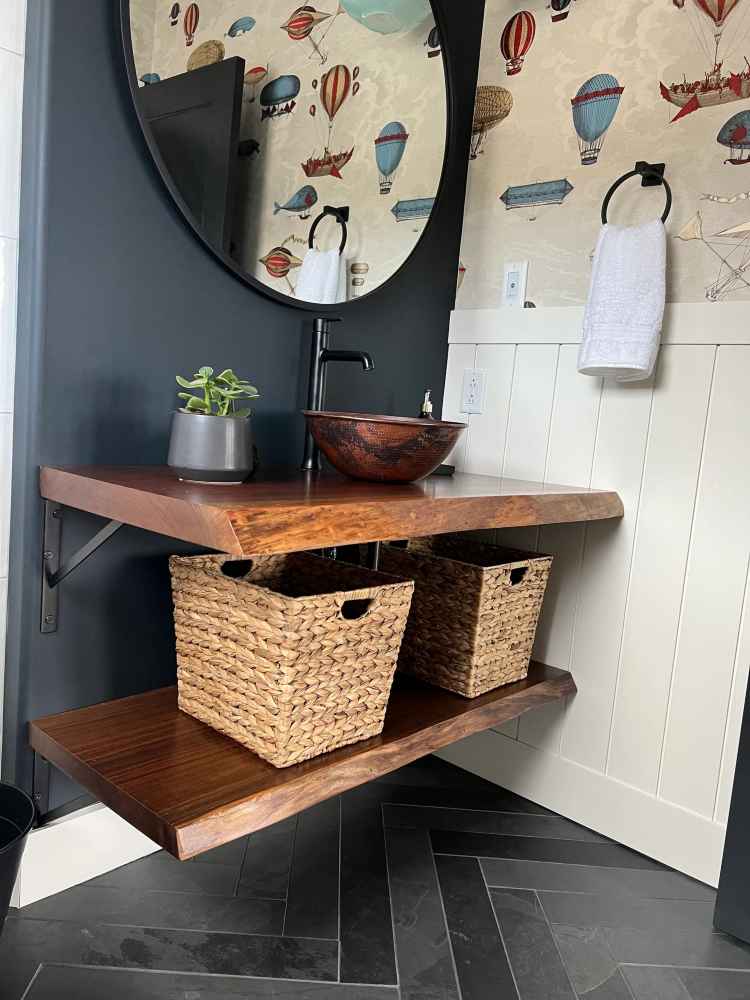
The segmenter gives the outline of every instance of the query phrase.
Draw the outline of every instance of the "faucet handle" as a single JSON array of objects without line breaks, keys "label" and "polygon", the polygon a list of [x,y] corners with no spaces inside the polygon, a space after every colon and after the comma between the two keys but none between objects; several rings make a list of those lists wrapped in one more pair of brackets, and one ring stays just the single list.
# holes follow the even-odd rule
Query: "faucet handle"
[{"label": "faucet handle", "polygon": [[329,324],[336,322],[342,322],[342,318],[338,316],[319,316],[314,319],[313,326],[315,332],[325,332],[329,329]]}]

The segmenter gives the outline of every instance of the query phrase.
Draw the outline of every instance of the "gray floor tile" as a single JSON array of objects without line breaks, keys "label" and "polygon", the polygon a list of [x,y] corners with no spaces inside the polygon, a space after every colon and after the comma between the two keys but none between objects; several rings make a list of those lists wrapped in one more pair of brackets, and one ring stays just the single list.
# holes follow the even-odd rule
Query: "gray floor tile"
[{"label": "gray floor tile", "polygon": [[495,857],[513,860],[528,860],[592,866],[645,869],[664,869],[658,863],[617,844],[611,843],[591,843],[535,837],[502,836],[474,833],[465,833],[443,830],[431,831],[432,846],[436,853],[487,858]]},{"label": "gray floor tile", "polygon": [[97,924],[81,924],[16,918],[8,923],[0,943],[0,968],[5,968],[3,960],[28,966],[51,962],[149,970],[331,981],[337,978],[337,943],[288,938],[158,929]]},{"label": "gray floor tile", "polygon": [[[750,969],[750,947],[725,935],[714,932],[711,926],[674,928],[665,925],[660,930],[635,928],[595,928],[596,932],[605,943],[616,962],[625,964],[691,966],[730,969]],[[579,932],[586,933],[592,928],[578,927]],[[557,933],[558,927],[563,925],[553,925],[553,930]]]},{"label": "gray floor tile", "polygon": [[260,980],[99,969],[87,967],[44,966],[27,996],[27,1000],[105,1000],[226,1000],[231,997],[246,1000],[399,1000],[395,988],[358,986],[343,986],[331,983],[298,983],[280,980]]},{"label": "gray floor tile", "polygon": [[526,890],[492,889],[490,895],[516,983],[522,1000],[576,1000],[572,986],[550,928],[535,892]]},{"label": "gray floor tile", "polygon": [[555,839],[566,839],[587,842],[607,843],[611,842],[587,829],[560,817],[453,808],[398,805],[385,803],[382,808],[386,827],[443,830],[512,836],[537,837]]},{"label": "gray floor tile", "polygon": [[216,894],[226,896],[234,895],[240,867],[213,863],[205,864],[200,862],[184,863],[163,852],[159,852],[91,880],[90,885],[103,886],[133,890],[148,890],[155,889],[188,893]]},{"label": "gray floor tile", "polygon": [[579,996],[588,995],[614,978],[618,970],[618,965],[601,931],[597,928],[581,928],[556,925],[552,929],[562,957],[575,989]]},{"label": "gray floor tile", "polygon": [[284,935],[338,939],[339,909],[339,833],[340,803],[338,797],[319,804],[299,815],[293,853],[284,930]]},{"label": "gray floor tile", "polygon": [[462,1000],[516,1000],[518,994],[494,913],[478,863],[475,859],[440,856],[436,860],[439,882],[445,909],[450,939],[457,971]]},{"label": "gray floor tile", "polygon": [[677,973],[686,986],[690,1000],[748,1000],[750,996],[750,972],[737,972],[714,969],[678,969]]},{"label": "gray floor tile", "polygon": [[497,787],[489,792],[484,786],[480,789],[464,788],[454,788],[446,789],[427,786],[410,786],[389,783],[386,779],[375,783],[380,793],[382,801],[395,804],[432,806],[519,813],[550,816],[556,815],[548,810],[507,790]]},{"label": "gray floor tile", "polygon": [[245,899],[221,896],[122,889],[88,884],[79,886],[25,907],[21,913],[23,917],[83,923],[110,923],[137,926],[278,935],[282,934],[284,921],[284,901]]},{"label": "gray floor tile", "polygon": [[341,946],[340,978],[342,982],[390,985],[397,983],[392,917],[380,802],[378,797],[366,788],[347,793],[341,797],[340,942]]},{"label": "gray floor tile", "polygon": [[248,837],[243,837],[229,843],[205,852],[190,860],[190,864],[197,863],[215,863],[233,866],[237,868],[242,864],[248,839]]},{"label": "gray floor tile", "polygon": [[489,885],[555,891],[596,893],[613,896],[630,896],[647,899],[693,899],[714,902],[717,893],[714,889],[674,871],[604,868],[543,862],[494,859],[481,859],[482,870]]},{"label": "gray floor tile", "polygon": [[613,928],[634,928],[660,932],[665,926],[672,930],[687,929],[708,929],[712,927],[713,903],[708,901],[682,900],[643,900],[632,897],[597,894],[553,892],[540,892],[540,900],[551,923],[581,926],[595,926]]},{"label": "gray floor tile", "polygon": [[692,1000],[677,970],[670,967],[646,966],[622,966],[622,972],[629,985],[634,1000]]},{"label": "gray floor tile", "polygon": [[[633,1000],[631,991],[623,976],[622,969],[618,969],[608,980],[596,987],[588,993],[581,995],[586,1000]],[[653,1000],[663,1000],[657,994],[650,999]]]},{"label": "gray floor tile", "polygon": [[240,878],[238,893],[242,896],[286,899],[288,888],[291,861],[297,821],[296,815],[249,836]]},{"label": "gray floor tile", "polygon": [[415,1000],[428,997],[432,1000],[458,1000],[459,995],[433,856],[426,830],[386,830],[386,843],[396,945],[396,953],[401,1000]]}]

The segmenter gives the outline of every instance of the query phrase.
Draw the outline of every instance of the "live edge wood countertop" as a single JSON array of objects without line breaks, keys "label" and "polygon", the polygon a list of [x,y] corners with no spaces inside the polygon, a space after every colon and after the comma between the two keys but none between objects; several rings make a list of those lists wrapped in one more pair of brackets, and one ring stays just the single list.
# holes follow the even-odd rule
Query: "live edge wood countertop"
[{"label": "live edge wood countertop", "polygon": [[180,481],[167,466],[115,467],[98,466],[58,467],[43,466],[40,475],[41,496],[47,500],[226,553],[245,555],[285,552],[465,530],[593,521],[623,516],[623,505],[615,492],[458,473],[452,477],[435,476],[408,486],[351,481],[336,474],[292,472],[263,475],[239,486],[202,485]]}]

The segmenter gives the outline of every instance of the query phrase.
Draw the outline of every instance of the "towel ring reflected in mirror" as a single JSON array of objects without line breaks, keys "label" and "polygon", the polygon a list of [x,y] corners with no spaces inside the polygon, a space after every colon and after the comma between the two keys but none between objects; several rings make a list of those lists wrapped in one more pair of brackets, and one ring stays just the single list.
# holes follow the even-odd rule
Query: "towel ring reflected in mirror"
[{"label": "towel ring reflected in mirror", "polygon": [[327,205],[313,223],[310,230],[308,242],[309,249],[313,249],[315,234],[318,226],[325,218],[330,216],[336,220],[342,229],[342,236],[338,255],[342,255],[347,243],[348,235],[347,225],[350,215],[350,211],[349,207],[335,208]]},{"label": "towel ring reflected in mirror", "polygon": [[642,187],[653,187],[663,185],[666,199],[665,209],[661,217],[662,223],[666,223],[672,208],[672,192],[669,184],[664,176],[665,164],[650,164],[644,161],[638,161],[634,169],[624,174],[614,182],[607,192],[602,205],[601,216],[602,225],[608,224],[607,214],[609,205],[613,195],[621,185],[633,177],[640,176]]},{"label": "towel ring reflected in mirror", "polygon": [[[450,0],[343,0],[331,14],[303,5],[283,24],[278,0],[254,0],[252,16],[236,19],[237,0],[211,0],[211,18],[195,4],[185,4],[176,22],[164,16],[162,7],[151,0],[119,0],[126,68],[134,105],[148,147],[163,181],[190,228],[229,271],[252,288],[277,302],[321,314],[371,294],[397,277],[432,224],[445,187],[446,168],[453,137],[452,61],[445,45],[444,13]],[[294,243],[308,244],[308,220],[340,198],[352,208],[346,239],[347,292],[341,302],[323,306],[297,299],[294,288],[303,261],[292,250]]]}]

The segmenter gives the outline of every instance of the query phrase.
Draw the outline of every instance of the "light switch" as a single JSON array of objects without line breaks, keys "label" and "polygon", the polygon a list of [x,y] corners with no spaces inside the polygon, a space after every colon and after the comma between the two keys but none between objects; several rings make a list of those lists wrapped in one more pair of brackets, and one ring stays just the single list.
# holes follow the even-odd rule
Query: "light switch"
[{"label": "light switch", "polygon": [[518,306],[523,307],[525,301],[528,271],[528,261],[519,261],[515,262],[506,262],[504,266],[503,301],[503,306]]}]

